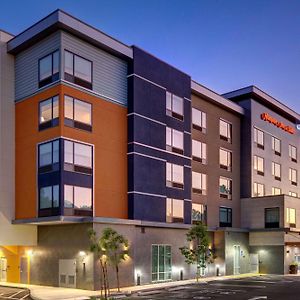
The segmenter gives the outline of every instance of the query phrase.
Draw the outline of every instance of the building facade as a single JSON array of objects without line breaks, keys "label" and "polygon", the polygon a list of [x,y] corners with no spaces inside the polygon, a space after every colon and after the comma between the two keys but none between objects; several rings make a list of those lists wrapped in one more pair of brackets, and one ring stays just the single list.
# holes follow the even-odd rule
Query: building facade
[{"label": "building facade", "polygon": [[[0,171],[0,193],[5,202],[0,208],[0,258],[2,269],[0,280],[35,284],[93,289],[100,289],[100,274],[98,262],[89,250],[88,230],[92,228],[100,235],[104,228],[112,227],[129,239],[129,256],[120,269],[121,286],[191,278],[195,277],[195,267],[186,264],[179,248],[186,245],[186,233],[193,223],[200,221],[207,225],[213,258],[206,268],[201,270],[203,276],[238,274],[251,272],[287,273],[289,264],[297,257],[297,202],[299,193],[298,178],[298,146],[300,138],[297,128],[300,116],[254,86],[229,93],[222,96],[192,80],[190,76],[137,47],[126,45],[58,9],[18,35],[13,36],[1,31],[0,123],[1,127],[0,159],[3,167]],[[114,273],[110,271],[111,287],[116,285]],[[272,268],[277,261],[282,262],[277,269]]]}]

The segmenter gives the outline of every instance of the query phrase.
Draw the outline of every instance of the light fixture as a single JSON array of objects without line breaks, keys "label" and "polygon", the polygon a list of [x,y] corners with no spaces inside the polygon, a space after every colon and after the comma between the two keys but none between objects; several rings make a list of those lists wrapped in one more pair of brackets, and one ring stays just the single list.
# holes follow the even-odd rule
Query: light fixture
[{"label": "light fixture", "polygon": [[84,257],[86,256],[86,252],[84,251],[79,251],[79,256]]},{"label": "light fixture", "polygon": [[31,249],[27,250],[26,253],[27,257],[32,257],[33,255],[33,250]]}]

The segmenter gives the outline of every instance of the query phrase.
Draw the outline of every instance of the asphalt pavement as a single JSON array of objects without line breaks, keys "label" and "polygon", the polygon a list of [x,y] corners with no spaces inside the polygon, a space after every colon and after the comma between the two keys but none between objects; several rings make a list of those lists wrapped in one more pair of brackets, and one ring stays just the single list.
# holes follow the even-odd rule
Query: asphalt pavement
[{"label": "asphalt pavement", "polygon": [[269,276],[256,276],[247,278],[219,280],[169,288],[165,289],[142,292],[137,293],[128,298],[131,300],[175,300],[179,299],[196,300],[267,300],[300,300],[300,277],[296,276],[283,276],[271,275]]}]

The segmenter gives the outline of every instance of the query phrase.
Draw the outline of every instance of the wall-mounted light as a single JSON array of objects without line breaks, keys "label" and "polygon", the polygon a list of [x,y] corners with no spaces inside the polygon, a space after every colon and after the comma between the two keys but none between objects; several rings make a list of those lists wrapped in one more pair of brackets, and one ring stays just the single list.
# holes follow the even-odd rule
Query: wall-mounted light
[{"label": "wall-mounted light", "polygon": [[142,274],[140,270],[135,270],[136,282],[137,285],[141,285],[141,278]]},{"label": "wall-mounted light", "polygon": [[28,258],[31,258],[33,255],[33,250],[32,249],[28,249],[27,251],[26,249],[26,254]]},{"label": "wall-mounted light", "polygon": [[81,257],[85,257],[86,256],[86,252],[84,251],[79,251],[79,256]]}]

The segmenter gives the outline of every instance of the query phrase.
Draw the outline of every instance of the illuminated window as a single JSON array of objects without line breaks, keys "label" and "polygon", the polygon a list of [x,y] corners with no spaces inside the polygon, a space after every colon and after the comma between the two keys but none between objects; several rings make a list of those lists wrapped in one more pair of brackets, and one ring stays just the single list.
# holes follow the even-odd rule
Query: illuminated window
[{"label": "illuminated window", "polygon": [[205,174],[192,171],[192,189],[193,193],[195,193],[205,195],[207,194],[207,175]]},{"label": "illuminated window", "polygon": [[207,160],[207,148],[206,143],[202,143],[202,142],[196,140],[192,140],[192,154],[193,160],[199,161],[200,162],[204,164],[206,164]]},{"label": "illuminated window", "polygon": [[282,156],[281,155],[281,141],[278,139],[272,136],[272,149],[276,155]]},{"label": "illuminated window", "polygon": [[259,183],[255,182],[254,181],[253,188],[254,197],[261,197],[265,195],[265,188],[264,184]]},{"label": "illuminated window", "polygon": [[291,160],[291,161],[296,162],[297,162],[297,148],[295,146],[289,145],[289,156]]},{"label": "illuminated window", "polygon": [[232,199],[232,179],[224,177],[220,177],[219,182],[219,189],[220,197],[230,199]]},{"label": "illuminated window", "polygon": [[289,179],[291,183],[291,184],[296,186],[297,184],[297,170],[295,169],[289,168]]},{"label": "illuminated window", "polygon": [[255,155],[253,158],[254,166],[254,170],[256,170],[258,175],[264,175],[264,159],[261,157]]},{"label": "illuminated window", "polygon": [[199,110],[195,108],[192,108],[192,122],[193,128],[203,132],[205,133],[206,131],[207,126],[206,123],[206,113]]},{"label": "illuminated window", "polygon": [[295,192],[289,191],[289,196],[296,197],[297,199],[298,195],[296,192]]},{"label": "illuminated window", "polygon": [[221,139],[226,141],[231,142],[232,136],[232,124],[224,120],[220,119],[219,124],[220,137]]},{"label": "illuminated window", "polygon": [[166,92],[166,114],[175,118],[180,119],[178,120],[183,120],[184,116],[183,103],[183,98],[182,98],[170,93],[171,92]]},{"label": "illuminated window", "polygon": [[254,144],[255,142],[258,148],[264,149],[264,132],[256,128],[254,128]]},{"label": "illuminated window", "polygon": [[166,185],[169,187],[181,188],[181,190],[184,186],[184,168],[183,166],[170,163],[166,163]]},{"label": "illuminated window", "polygon": [[276,187],[272,187],[272,195],[281,195],[281,189]]},{"label": "illuminated window", "polygon": [[183,147],[184,149],[183,142],[183,132],[167,127],[166,128],[166,148],[168,151],[172,151],[176,153],[183,154]]},{"label": "illuminated window", "polygon": [[58,95],[53,97],[39,102],[39,130],[41,130],[56,126],[58,125],[59,111],[59,99]]},{"label": "illuminated window", "polygon": [[286,223],[288,223],[290,227],[295,227],[296,225],[296,209],[290,208],[286,208]]},{"label": "illuminated window", "polygon": [[201,222],[205,224],[206,224],[206,206],[202,204],[192,203],[192,221],[193,223],[197,222]]},{"label": "illuminated window", "polygon": [[220,148],[219,152],[219,156],[220,166],[222,169],[227,169],[225,170],[231,171],[232,167],[232,152],[228,150],[221,148]]},{"label": "illuminated window", "polygon": [[272,175],[273,175],[275,179],[280,181],[281,179],[281,165],[277,163],[273,162],[272,163]]},{"label": "illuminated window", "polygon": [[166,201],[166,221],[168,222],[179,223],[183,223],[184,217],[184,201],[182,200],[167,198]]}]

